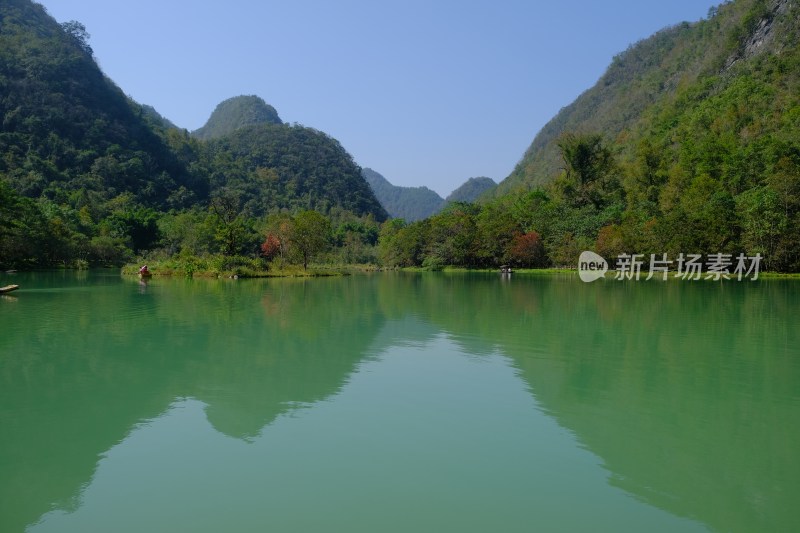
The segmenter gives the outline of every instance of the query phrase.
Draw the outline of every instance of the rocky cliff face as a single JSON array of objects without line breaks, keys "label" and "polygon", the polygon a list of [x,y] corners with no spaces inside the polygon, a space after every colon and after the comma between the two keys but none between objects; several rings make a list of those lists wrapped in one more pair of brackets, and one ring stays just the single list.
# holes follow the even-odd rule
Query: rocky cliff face
[{"label": "rocky cliff face", "polygon": [[[731,55],[725,65],[725,69],[729,68],[734,64],[741,59],[748,59],[761,52],[772,48],[774,44],[774,38],[776,34],[780,33],[780,28],[776,27],[781,25],[784,21],[780,18],[791,8],[792,0],[774,0],[770,5],[766,6],[763,14],[753,24],[753,28],[740,51]],[[774,52],[779,53],[783,43],[778,43]]]}]

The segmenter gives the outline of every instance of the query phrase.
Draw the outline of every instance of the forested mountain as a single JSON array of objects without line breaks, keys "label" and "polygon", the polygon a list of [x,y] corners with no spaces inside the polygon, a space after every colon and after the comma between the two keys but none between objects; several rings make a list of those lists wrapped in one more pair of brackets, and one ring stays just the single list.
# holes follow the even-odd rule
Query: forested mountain
[{"label": "forested mountain", "polygon": [[95,206],[127,191],[143,204],[164,207],[179,207],[207,197],[206,183],[194,179],[149,126],[143,108],[132,104],[122,91],[100,71],[93,59],[85,27],[75,22],[58,25],[40,5],[25,0],[4,0],[0,6],[0,114],[3,118],[0,128],[0,172],[15,189],[25,196],[46,198],[58,204],[68,204],[79,207],[91,204]]},{"label": "forested mountain", "polygon": [[364,178],[368,183],[381,203],[392,218],[403,219],[407,222],[413,222],[430,217],[442,210],[448,203],[459,202],[475,202],[478,198],[494,189],[497,185],[494,181],[486,177],[470,178],[444,199],[435,192],[425,186],[417,187],[406,187],[393,185],[383,176],[370,168],[365,168],[361,170]]},{"label": "forested mountain", "polygon": [[519,265],[576,265],[580,251],[593,249],[611,261],[623,254],[641,254],[644,259],[668,257],[675,269],[682,254],[696,254],[704,260],[736,261],[736,257],[761,257],[761,268],[783,271],[800,271],[800,3],[788,0],[736,0],[712,9],[705,20],[668,27],[616,56],[597,84],[556,115],[536,137],[514,172],[495,189],[494,197],[476,205],[454,204],[429,220],[404,227],[396,224],[382,232],[381,251],[385,262],[404,265],[495,265],[510,261]]},{"label": "forested mountain", "polygon": [[352,158],[336,140],[319,131],[298,125],[274,124],[262,124],[240,128],[230,134],[208,142],[207,148],[211,167],[210,178],[212,190],[240,191],[245,212],[258,216],[280,209],[312,209],[328,214],[333,208],[344,209],[358,215],[371,215],[378,221],[385,220],[387,216]]},{"label": "forested mountain", "polygon": [[475,177],[467,179],[467,181],[451,193],[444,201],[448,203],[453,202],[474,202],[485,193],[493,189],[498,186],[493,180],[487,177]]},{"label": "forested mountain", "polygon": [[346,227],[337,229],[337,243],[347,241],[358,257],[378,238],[375,225],[387,216],[347,152],[331,137],[310,128],[283,125],[274,109],[256,96],[235,97],[220,104],[197,135],[213,139],[205,141],[177,128],[154,109],[131,101],[95,64],[87,30],[79,22],[56,23],[39,4],[26,0],[5,0],[0,3],[0,247],[0,268],[117,264],[145,252],[198,254],[257,255],[267,215],[279,213],[286,215],[313,208]]},{"label": "forested mountain", "polygon": [[426,187],[405,187],[392,185],[384,176],[369,168],[363,168],[362,175],[372,189],[375,195],[391,217],[404,219],[409,222],[420,220],[428,217],[439,211],[444,204],[444,200],[435,192]]},{"label": "forested mountain", "polygon": [[[616,143],[615,150],[626,160],[635,160],[637,147],[645,140],[659,149],[664,145],[664,158],[674,163],[681,158],[679,150],[669,142],[684,135],[706,135],[704,131],[716,120],[712,138],[721,127],[733,126],[727,135],[742,134],[736,141],[740,148],[753,143],[761,133],[783,135],[789,132],[792,121],[778,120],[785,106],[797,92],[797,72],[787,71],[797,47],[797,3],[789,0],[738,0],[725,2],[709,11],[708,18],[694,23],[685,22],[666,28],[635,44],[615,57],[605,73],[596,84],[563,109],[541,129],[510,176],[498,185],[497,195],[550,182],[565,167],[558,144],[560,136],[566,133],[602,133],[605,142]],[[749,109],[748,99],[753,99],[759,109]],[[710,116],[718,110],[721,116]]]},{"label": "forested mountain", "polygon": [[283,124],[275,108],[269,105],[261,98],[254,95],[248,96],[239,96],[227,99],[219,104],[212,113],[205,125],[192,133],[195,137],[208,140],[221,137],[247,126],[261,124]]}]

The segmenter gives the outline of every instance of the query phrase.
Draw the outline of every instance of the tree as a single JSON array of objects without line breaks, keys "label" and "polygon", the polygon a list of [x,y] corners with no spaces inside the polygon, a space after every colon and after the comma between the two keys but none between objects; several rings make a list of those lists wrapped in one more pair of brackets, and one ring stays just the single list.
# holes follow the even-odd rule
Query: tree
[{"label": "tree", "polygon": [[70,36],[81,49],[89,55],[93,55],[93,51],[88,42],[90,35],[83,24],[77,21],[73,20],[60,24],[65,33]]},{"label": "tree", "polygon": [[496,201],[482,206],[480,213],[476,216],[476,236],[474,246],[474,255],[478,263],[484,266],[488,265],[497,266],[507,263],[510,258],[509,254],[514,236],[522,233],[522,228],[515,220],[508,207]]},{"label": "tree", "polygon": [[216,236],[222,248],[222,253],[227,256],[237,255],[241,250],[249,235],[249,229],[247,223],[240,210],[240,195],[234,191],[222,190],[212,198],[210,206],[219,221]]},{"label": "tree", "polygon": [[89,244],[90,251],[94,259],[99,261],[104,264],[118,264],[123,262],[129,258],[129,252],[123,239],[106,235],[100,235],[92,238]]},{"label": "tree", "polygon": [[382,264],[386,266],[418,266],[422,264],[425,245],[429,240],[430,226],[429,221],[418,221],[407,225],[403,219],[393,219],[384,223],[381,229],[379,240],[379,253]]},{"label": "tree", "polygon": [[294,249],[302,259],[303,268],[306,269],[309,262],[314,256],[327,250],[330,245],[331,231],[331,223],[326,217],[316,211],[310,210],[299,212],[293,219],[289,235],[289,239]]},{"label": "tree", "polygon": [[561,136],[557,144],[561,151],[565,166],[565,170],[563,185],[565,194],[572,199],[577,207],[591,204],[598,210],[611,201],[610,197],[619,187],[619,182],[614,173],[615,164],[611,151],[603,143],[602,136],[598,134],[587,134],[581,135],[568,133]]},{"label": "tree", "polygon": [[2,244],[4,237],[11,234],[15,225],[15,221],[18,217],[18,207],[20,203],[20,197],[11,187],[7,185],[3,179],[0,179],[0,244]]},{"label": "tree", "polygon": [[576,236],[571,233],[565,233],[553,246],[549,253],[553,263],[557,266],[562,267],[573,267],[578,264],[579,255],[583,251],[591,249],[592,243],[587,237],[581,236]]},{"label": "tree", "polygon": [[635,157],[632,163],[627,166],[628,170],[625,182],[626,199],[629,206],[650,216],[658,214],[659,195],[668,177],[664,168],[663,154],[665,150],[656,146],[646,137],[637,144],[635,152]]},{"label": "tree", "polygon": [[427,220],[430,229],[426,261],[430,264],[439,266],[449,265],[468,266],[474,262],[474,248],[476,237],[476,224],[475,219],[480,209],[477,205],[461,202],[456,202],[447,206],[443,211]]},{"label": "tree", "polygon": [[553,203],[545,190],[541,188],[537,188],[515,196],[509,208],[509,209],[517,224],[525,230],[536,230],[541,232],[548,228],[554,218],[553,213]]},{"label": "tree", "polygon": [[272,233],[268,233],[265,240],[260,246],[261,250],[261,254],[269,261],[281,254],[281,241],[276,235]]},{"label": "tree", "polygon": [[789,226],[789,221],[782,207],[779,194],[767,186],[752,189],[743,193],[736,198],[736,204],[739,214],[743,231],[741,241],[746,252],[751,255],[759,253],[764,257],[764,266],[770,269],[785,266],[775,264],[781,236]]},{"label": "tree", "polygon": [[216,238],[215,234],[217,222],[216,215],[208,211],[196,209],[194,210],[165,215],[159,219],[158,224],[164,249],[168,254],[205,255],[212,252],[215,247]]},{"label": "tree", "polygon": [[158,213],[153,209],[140,206],[133,206],[128,206],[123,210],[113,213],[109,218],[115,222],[115,225],[120,227],[125,236],[129,238],[131,247],[134,253],[138,253],[144,250],[149,250],[157,243],[160,238],[160,234],[158,226]]},{"label": "tree", "polygon": [[517,234],[512,238],[510,246],[509,255],[510,259],[520,266],[537,267],[544,266],[546,259],[543,245],[541,238],[537,232],[532,231],[524,234]]}]

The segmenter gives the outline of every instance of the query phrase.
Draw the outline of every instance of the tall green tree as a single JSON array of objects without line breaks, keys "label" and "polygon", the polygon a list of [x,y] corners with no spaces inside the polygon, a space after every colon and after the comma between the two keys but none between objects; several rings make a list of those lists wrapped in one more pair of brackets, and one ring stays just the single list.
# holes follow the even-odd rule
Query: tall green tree
[{"label": "tall green tree", "polygon": [[601,134],[582,134],[566,133],[559,138],[558,143],[564,163],[564,177],[562,183],[568,197],[573,200],[576,207],[591,205],[597,209],[601,209],[614,200],[613,196],[620,190],[614,159],[610,149],[605,145]]},{"label": "tall green tree", "polygon": [[292,223],[288,238],[293,248],[302,260],[303,268],[307,269],[308,263],[316,256],[324,252],[329,248],[331,240],[331,221],[315,210],[306,210],[299,213],[292,219]]},{"label": "tall green tree", "polygon": [[241,201],[238,192],[225,189],[218,192],[212,199],[210,205],[211,210],[216,216],[218,226],[216,235],[222,251],[223,255],[232,256],[242,253],[253,232],[248,220],[241,212]]},{"label": "tall green tree", "polygon": [[476,216],[481,209],[477,205],[461,202],[454,202],[446,207],[442,212],[428,219],[429,225],[429,240],[426,252],[426,266],[440,266],[449,265],[466,266],[475,262],[475,245],[477,233]]},{"label": "tall green tree", "polygon": [[476,218],[476,236],[474,248],[475,259],[482,266],[499,266],[509,262],[511,249],[514,238],[522,233],[522,227],[515,220],[508,206],[498,202],[494,202],[483,206]]}]

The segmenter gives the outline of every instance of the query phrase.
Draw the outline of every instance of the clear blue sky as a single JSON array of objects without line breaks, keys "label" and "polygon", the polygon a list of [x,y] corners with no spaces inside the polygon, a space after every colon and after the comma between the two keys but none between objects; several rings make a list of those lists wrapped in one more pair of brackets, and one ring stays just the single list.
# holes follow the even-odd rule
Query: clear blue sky
[{"label": "clear blue sky", "polygon": [[79,20],[86,26],[95,55],[104,72],[135,100],[152,106],[179,126],[192,130],[202,126],[219,101],[241,94],[257,94],[276,108],[282,119],[319,129],[339,140],[361,166],[373,168],[396,185],[427,186],[445,196],[471,176],[487,176],[499,182],[510,173],[537,132],[553,115],[596,82],[614,55],[666,25],[702,19],[718,0],[577,0],[569,2],[541,1],[380,1],[230,0],[211,2],[196,0],[42,0],[43,4],[57,21]]}]

